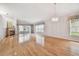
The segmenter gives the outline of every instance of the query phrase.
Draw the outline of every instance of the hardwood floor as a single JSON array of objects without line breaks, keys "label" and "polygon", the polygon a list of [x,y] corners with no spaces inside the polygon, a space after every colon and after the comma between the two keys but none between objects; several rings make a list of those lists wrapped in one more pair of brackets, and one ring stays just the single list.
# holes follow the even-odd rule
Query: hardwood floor
[{"label": "hardwood floor", "polygon": [[60,39],[49,37],[45,37],[45,45],[43,46],[40,45],[35,43],[35,38],[32,38],[30,41],[22,43],[23,44],[19,44],[15,38],[16,37],[8,37],[4,39],[0,42],[0,55],[3,56],[70,56],[79,55],[79,43],[77,42],[70,41],[66,40]]}]

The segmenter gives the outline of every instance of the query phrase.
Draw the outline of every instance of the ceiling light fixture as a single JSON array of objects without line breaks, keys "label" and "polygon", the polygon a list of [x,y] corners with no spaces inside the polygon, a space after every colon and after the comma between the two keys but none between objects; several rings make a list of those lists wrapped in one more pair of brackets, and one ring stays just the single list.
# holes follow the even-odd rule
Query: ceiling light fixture
[{"label": "ceiling light fixture", "polygon": [[56,14],[56,3],[54,3],[54,8],[55,6],[54,10],[55,8],[55,15],[51,20],[54,22],[58,22],[59,19]]},{"label": "ceiling light fixture", "polygon": [[59,20],[58,17],[55,17],[51,19],[53,22],[57,22]]}]

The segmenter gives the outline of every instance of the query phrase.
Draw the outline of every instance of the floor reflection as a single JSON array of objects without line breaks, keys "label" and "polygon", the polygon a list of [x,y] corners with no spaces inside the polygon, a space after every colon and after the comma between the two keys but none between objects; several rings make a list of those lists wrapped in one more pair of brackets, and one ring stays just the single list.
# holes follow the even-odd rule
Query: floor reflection
[{"label": "floor reflection", "polygon": [[36,43],[42,45],[43,47],[45,42],[44,41],[45,39],[43,35],[37,34],[36,34],[35,38],[36,36]]},{"label": "floor reflection", "polygon": [[[51,37],[47,37],[40,34],[38,34],[32,35],[35,37],[33,41],[33,37],[32,39],[31,34],[23,35],[21,34],[19,37],[19,43],[21,43],[29,41],[28,46],[29,45],[32,47],[31,45],[35,46],[36,48],[37,44],[39,45],[51,53],[55,55],[59,55],[64,56],[62,55],[71,56],[79,56],[79,43],[78,42],[70,41],[63,39],[55,38]],[[30,40],[31,37],[31,41],[28,40]],[[25,44],[25,46],[26,46],[26,45]]]},{"label": "floor reflection", "polygon": [[74,55],[79,55],[79,43],[75,42],[70,42],[70,46],[71,54]]},{"label": "floor reflection", "polygon": [[[27,35],[20,34],[19,37],[19,43],[22,43],[30,40],[31,36],[31,34],[25,34]],[[37,34],[35,36],[35,40],[37,44],[44,46],[44,39],[45,39],[43,35]]]},{"label": "floor reflection", "polygon": [[29,34],[20,34],[19,37],[19,43],[22,43],[27,41],[30,40],[30,36],[32,35]]}]

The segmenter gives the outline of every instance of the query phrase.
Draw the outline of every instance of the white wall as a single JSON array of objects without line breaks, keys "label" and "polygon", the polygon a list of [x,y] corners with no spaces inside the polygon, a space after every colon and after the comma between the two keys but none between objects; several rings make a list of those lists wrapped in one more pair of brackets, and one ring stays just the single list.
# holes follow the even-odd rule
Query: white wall
[{"label": "white wall", "polygon": [[79,41],[79,38],[78,40],[79,37],[72,37],[69,35],[69,23],[67,17],[59,17],[59,21],[57,22],[52,22],[51,19],[50,19],[46,21],[45,22],[45,33],[44,34],[49,36],[56,37],[63,38],[71,40]]},{"label": "white wall", "polygon": [[5,37],[6,29],[6,24],[7,24],[5,19],[3,19],[3,18],[0,14],[0,40],[4,38]]},{"label": "white wall", "polygon": [[55,22],[51,21],[51,19],[45,22],[46,25],[44,26],[46,26],[45,31],[46,34],[52,36],[59,36],[57,37],[63,36],[67,36],[68,34],[67,24],[67,20],[63,17],[64,18],[60,17],[58,22]]}]

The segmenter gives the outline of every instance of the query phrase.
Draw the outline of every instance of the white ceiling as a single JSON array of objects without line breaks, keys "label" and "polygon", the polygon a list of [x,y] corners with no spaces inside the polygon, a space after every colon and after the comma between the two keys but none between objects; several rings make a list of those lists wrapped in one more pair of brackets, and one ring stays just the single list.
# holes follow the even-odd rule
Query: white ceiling
[{"label": "white ceiling", "polygon": [[56,5],[53,3],[3,3],[5,4],[0,4],[0,10],[2,10],[8,13],[9,16],[15,17],[21,20],[25,20],[32,23],[37,22],[44,20],[50,19],[51,18],[56,15],[57,16],[62,16],[70,14],[75,12],[79,12],[79,4],[77,3],[57,3]]}]

